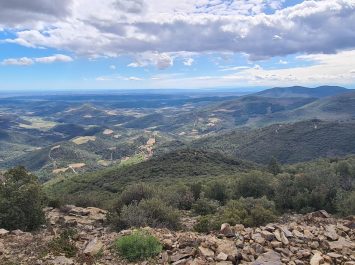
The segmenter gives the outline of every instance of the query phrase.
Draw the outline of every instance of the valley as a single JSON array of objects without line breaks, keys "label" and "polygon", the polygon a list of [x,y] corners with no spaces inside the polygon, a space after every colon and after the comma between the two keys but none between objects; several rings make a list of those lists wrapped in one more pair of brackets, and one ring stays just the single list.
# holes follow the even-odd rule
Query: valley
[{"label": "valley", "polygon": [[[135,157],[141,157],[142,161],[159,154],[173,151],[184,146],[216,152],[221,152],[225,155],[261,163],[267,163],[274,156],[282,162],[298,162],[316,158],[350,154],[354,153],[355,147],[351,144],[354,130],[353,124],[355,117],[355,93],[342,88],[326,87],[310,89],[299,87],[277,88],[253,94],[241,96],[233,93],[219,95],[212,92],[188,95],[184,94],[116,94],[109,96],[101,94],[85,95],[57,95],[4,97],[0,98],[0,142],[2,147],[0,153],[0,168],[4,169],[19,165],[23,165],[40,176],[43,181],[62,175],[91,171],[107,167]],[[290,153],[285,143],[292,140],[298,143]],[[308,147],[309,151],[303,148],[302,144]],[[324,143],[331,143],[328,147]],[[341,142],[340,138],[347,139]]]}]

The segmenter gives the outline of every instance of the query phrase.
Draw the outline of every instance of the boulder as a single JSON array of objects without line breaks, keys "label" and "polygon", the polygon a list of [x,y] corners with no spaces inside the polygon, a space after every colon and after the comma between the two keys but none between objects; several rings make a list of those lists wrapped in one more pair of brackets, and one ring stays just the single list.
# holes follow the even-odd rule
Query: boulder
[{"label": "boulder", "polygon": [[255,261],[250,264],[254,265],[282,265],[280,253],[279,255],[277,252],[271,250],[259,256]]},{"label": "boulder", "polygon": [[9,231],[4,229],[0,229],[0,238],[10,233],[9,232]]},{"label": "boulder", "polygon": [[345,248],[353,249],[355,247],[355,243],[352,242],[342,237],[341,237],[336,241],[329,242],[329,248],[332,250],[341,250]]},{"label": "boulder", "polygon": [[96,238],[95,238],[89,242],[85,248],[83,252],[83,253],[87,255],[94,256],[98,254],[102,249],[103,247],[103,243]]},{"label": "boulder", "polygon": [[228,223],[223,223],[221,226],[220,233],[227,237],[234,237],[235,235],[235,234],[231,227]]},{"label": "boulder", "polygon": [[199,248],[198,246],[199,253],[200,251],[201,256],[206,257],[214,257],[214,253],[211,249],[204,247],[200,246]]},{"label": "boulder", "polygon": [[322,257],[321,253],[317,251],[312,257],[310,261],[310,265],[318,265],[323,263],[324,262],[324,258]]},{"label": "boulder", "polygon": [[328,225],[325,227],[325,231],[324,235],[329,239],[334,241],[338,239],[339,237],[336,231],[336,229],[335,225]]},{"label": "boulder", "polygon": [[330,218],[330,215],[324,210],[318,210],[320,211],[313,212],[309,214],[311,216],[309,217],[316,218]]},{"label": "boulder", "polygon": [[222,252],[221,252],[217,255],[216,260],[219,261],[226,261],[228,259],[228,255]]},{"label": "boulder", "polygon": [[266,240],[268,241],[272,241],[274,238],[275,237],[273,233],[269,232],[270,231],[263,230],[261,233],[262,237]]}]

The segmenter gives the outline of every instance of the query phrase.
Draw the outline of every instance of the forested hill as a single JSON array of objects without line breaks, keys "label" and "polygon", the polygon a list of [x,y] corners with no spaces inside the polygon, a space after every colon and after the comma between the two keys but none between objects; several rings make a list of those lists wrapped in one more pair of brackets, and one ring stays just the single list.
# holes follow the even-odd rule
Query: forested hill
[{"label": "forested hill", "polygon": [[335,86],[321,86],[313,88],[304,87],[300,86],[294,86],[292,87],[277,87],[261,91],[261,92],[256,93],[256,95],[261,96],[278,98],[285,97],[306,97],[321,98],[325,97],[332,96],[349,92],[349,90],[343,87]]},{"label": "forested hill", "polygon": [[316,120],[298,122],[293,124],[276,124],[263,128],[246,131],[236,130],[227,133],[209,137],[198,140],[192,143],[192,147],[211,151],[220,152],[226,155],[232,156],[260,163],[268,163],[273,156],[283,163],[291,163],[311,160],[322,157],[328,157],[343,156],[349,154],[355,154],[355,123],[351,122],[328,122]]}]

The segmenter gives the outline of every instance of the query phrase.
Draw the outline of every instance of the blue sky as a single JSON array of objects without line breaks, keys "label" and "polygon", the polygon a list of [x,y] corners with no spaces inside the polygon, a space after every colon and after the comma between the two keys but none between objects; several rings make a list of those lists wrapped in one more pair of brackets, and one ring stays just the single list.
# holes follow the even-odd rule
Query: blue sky
[{"label": "blue sky", "polygon": [[286,1],[282,0],[174,0],[162,2],[157,0],[93,0],[89,3],[84,0],[51,1],[47,0],[19,1],[0,1],[0,90],[7,90],[141,89],[178,88],[236,88],[240,89],[262,87],[301,85],[310,86],[329,84],[355,88],[355,25],[355,0]]}]

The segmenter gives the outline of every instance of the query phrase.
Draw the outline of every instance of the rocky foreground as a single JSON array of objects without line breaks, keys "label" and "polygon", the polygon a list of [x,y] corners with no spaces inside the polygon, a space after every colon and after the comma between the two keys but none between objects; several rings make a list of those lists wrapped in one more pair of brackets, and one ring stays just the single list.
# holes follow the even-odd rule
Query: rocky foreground
[{"label": "rocky foreground", "polygon": [[[355,265],[355,216],[347,219],[338,219],[331,217],[326,211],[320,211],[305,215],[296,215],[282,218],[279,222],[256,228],[246,228],[242,225],[231,226],[224,223],[218,233],[204,234],[186,231],[176,232],[165,229],[144,228],[159,239],[164,247],[163,252],[154,259],[135,264],[171,264],[180,265],[217,264],[221,265],[244,264],[260,265],[265,264],[274,265],[283,264],[296,265],[309,264],[313,265],[324,264],[336,264]],[[0,265],[31,264],[51,264],[60,265],[83,264],[129,264],[118,256],[112,249],[112,244],[118,237],[130,234],[133,230],[126,230],[119,233],[113,232],[104,226],[106,211],[94,207],[84,208],[68,206],[63,210],[49,208],[45,209],[48,225],[36,233],[26,233],[18,230],[14,231],[7,231],[0,228]],[[65,257],[64,253],[55,253],[47,246],[67,227],[75,228],[78,232],[71,243],[75,246],[77,250],[73,257]]]}]

